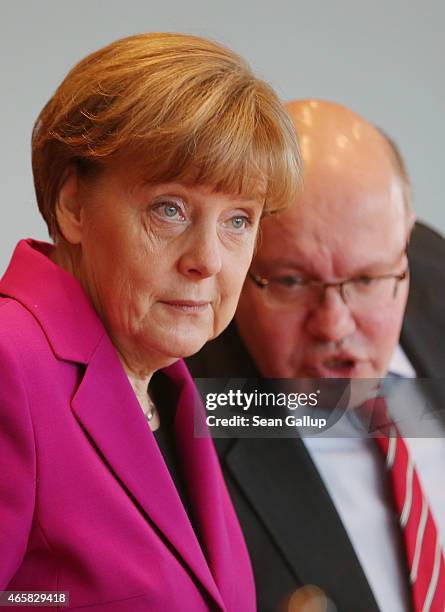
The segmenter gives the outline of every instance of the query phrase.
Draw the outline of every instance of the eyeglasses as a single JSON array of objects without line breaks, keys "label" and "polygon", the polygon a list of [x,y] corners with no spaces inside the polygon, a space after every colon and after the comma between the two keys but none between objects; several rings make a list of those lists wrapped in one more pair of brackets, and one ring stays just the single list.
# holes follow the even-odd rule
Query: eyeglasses
[{"label": "eyeglasses", "polygon": [[399,283],[407,279],[409,273],[407,268],[399,274],[390,274],[374,276],[360,276],[340,282],[325,282],[314,280],[305,280],[295,276],[287,275],[272,277],[264,277],[249,273],[248,277],[262,290],[267,301],[271,307],[292,308],[296,306],[309,308],[314,307],[322,302],[326,288],[337,288],[344,303],[352,309],[361,310],[381,305],[390,300],[396,298]]}]

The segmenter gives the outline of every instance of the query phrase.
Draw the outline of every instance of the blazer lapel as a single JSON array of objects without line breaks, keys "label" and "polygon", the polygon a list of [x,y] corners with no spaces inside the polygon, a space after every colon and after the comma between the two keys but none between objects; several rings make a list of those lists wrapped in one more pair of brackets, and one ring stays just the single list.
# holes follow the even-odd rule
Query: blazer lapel
[{"label": "blazer lapel", "polygon": [[[238,439],[224,459],[227,467],[257,512],[284,557],[292,568],[298,581],[303,584],[313,584],[321,587],[339,608],[367,612],[378,612],[378,607],[345,530],[325,488],[301,440],[297,439]],[[280,470],[275,469],[277,465],[281,466]]]},{"label": "blazer lapel", "polygon": [[149,428],[114,348],[108,338],[104,335],[89,363],[82,381],[72,401],[73,412],[118,480],[149,520],[155,526],[197,578],[219,608],[225,609],[200,546],[153,435]]},{"label": "blazer lapel", "polygon": [[[224,497],[224,482],[211,436],[197,437],[195,433],[195,426],[201,431],[205,424],[205,416],[201,400],[191,377],[182,361],[171,367],[169,373],[175,377],[182,376],[176,421],[176,432],[178,449],[180,453],[189,493],[201,538],[201,542],[214,578],[221,592],[225,592],[225,600],[230,601],[231,584],[237,579],[237,571],[234,566],[233,547],[233,539],[229,533],[226,519],[227,501]],[[239,545],[244,546],[241,532],[239,531]],[[235,514],[232,521],[236,521]]]}]

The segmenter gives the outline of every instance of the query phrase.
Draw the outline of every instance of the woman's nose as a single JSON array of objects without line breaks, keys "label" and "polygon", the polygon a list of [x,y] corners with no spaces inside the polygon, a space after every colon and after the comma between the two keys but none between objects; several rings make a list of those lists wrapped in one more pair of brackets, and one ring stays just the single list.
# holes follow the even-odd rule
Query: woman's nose
[{"label": "woman's nose", "polygon": [[314,306],[307,319],[307,327],[309,332],[315,337],[320,340],[327,341],[338,341],[342,340],[353,333],[356,328],[355,320],[348,305],[343,299],[339,287],[326,287],[319,303]]},{"label": "woman's nose", "polygon": [[221,243],[216,228],[202,231],[195,231],[188,237],[183,254],[180,256],[178,264],[180,272],[185,275],[197,278],[205,278],[213,276],[219,273],[222,267],[222,262]]}]

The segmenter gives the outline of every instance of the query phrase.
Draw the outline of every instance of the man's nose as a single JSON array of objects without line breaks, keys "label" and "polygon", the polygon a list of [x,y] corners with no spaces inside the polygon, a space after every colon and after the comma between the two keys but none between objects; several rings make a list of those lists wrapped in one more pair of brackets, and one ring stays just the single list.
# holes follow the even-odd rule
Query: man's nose
[{"label": "man's nose", "polygon": [[222,267],[222,246],[216,228],[208,228],[197,229],[190,233],[185,243],[183,252],[178,261],[178,266],[181,273],[189,277],[193,277],[197,279],[210,277],[218,274]]},{"label": "man's nose", "polygon": [[347,303],[343,300],[340,287],[336,286],[327,286],[321,296],[319,303],[315,304],[308,317],[307,324],[308,331],[316,338],[323,341],[332,341],[337,342],[344,339],[355,331],[356,325],[354,318]]}]

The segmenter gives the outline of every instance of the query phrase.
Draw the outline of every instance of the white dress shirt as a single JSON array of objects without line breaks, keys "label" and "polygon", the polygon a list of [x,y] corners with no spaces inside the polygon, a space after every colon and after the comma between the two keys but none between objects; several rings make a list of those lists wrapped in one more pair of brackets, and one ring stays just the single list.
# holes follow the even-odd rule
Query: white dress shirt
[{"label": "white dress shirt", "polygon": [[[321,476],[347,532],[381,612],[405,612],[409,607],[410,595],[406,580],[405,558],[400,531],[394,517],[394,512],[380,452],[372,439],[354,436],[351,422],[351,437],[332,438],[326,437],[304,437],[304,443]],[[437,524],[442,543],[445,542],[445,490],[443,475],[445,468],[445,437],[425,438],[406,438],[406,442],[414,460],[421,482]],[[415,377],[415,372],[402,349],[398,345],[390,364],[390,372],[407,378]]]}]

